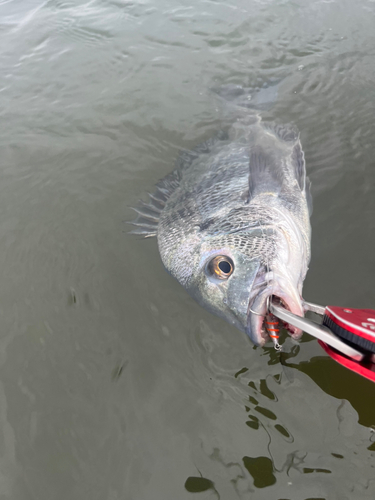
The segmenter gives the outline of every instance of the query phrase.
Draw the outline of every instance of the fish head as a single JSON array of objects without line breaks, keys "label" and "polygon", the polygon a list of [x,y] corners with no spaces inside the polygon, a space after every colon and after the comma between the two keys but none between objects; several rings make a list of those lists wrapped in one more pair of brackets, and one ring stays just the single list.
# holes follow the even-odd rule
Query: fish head
[{"label": "fish head", "polygon": [[[272,240],[272,236],[265,233],[261,239],[256,231],[251,234],[239,234],[222,237],[200,239],[197,235],[181,239],[173,260],[164,261],[165,266],[178,280],[198,303],[211,312],[221,317],[247,334],[255,345],[263,346],[270,338],[265,326],[265,320],[268,310],[269,299],[276,301],[295,314],[304,316],[301,295],[304,274],[297,264],[302,264],[301,256],[297,252],[293,255],[285,240],[281,238],[279,243]],[[291,325],[285,325],[293,337],[297,338],[303,333]],[[299,263],[295,260],[291,263],[291,258],[301,259]]]},{"label": "fish head", "polygon": [[200,257],[199,265],[195,269],[187,290],[197,301],[201,305],[211,312],[221,317],[239,329],[246,332],[248,322],[249,306],[249,298],[252,294],[254,283],[262,266],[259,258],[252,259],[232,247],[208,248],[206,243]]}]

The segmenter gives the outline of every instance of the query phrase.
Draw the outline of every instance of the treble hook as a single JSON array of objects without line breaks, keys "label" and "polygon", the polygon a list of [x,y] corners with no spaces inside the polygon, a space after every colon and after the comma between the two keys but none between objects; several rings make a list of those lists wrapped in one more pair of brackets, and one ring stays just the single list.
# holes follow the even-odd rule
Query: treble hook
[{"label": "treble hook", "polygon": [[270,337],[274,345],[275,350],[280,351],[282,350],[282,348],[278,341],[279,337],[279,333],[280,329],[278,328],[279,324],[279,320],[271,313],[270,312],[269,306],[270,300],[270,296],[268,296],[267,299],[267,312],[265,324]]}]

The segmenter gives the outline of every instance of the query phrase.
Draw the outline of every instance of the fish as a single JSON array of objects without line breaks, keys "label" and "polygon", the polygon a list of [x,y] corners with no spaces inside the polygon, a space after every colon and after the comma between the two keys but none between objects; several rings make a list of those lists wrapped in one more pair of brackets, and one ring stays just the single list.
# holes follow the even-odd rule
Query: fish
[{"label": "fish", "polygon": [[[137,217],[132,223],[135,228],[130,232],[147,237],[156,237],[161,259],[166,269],[199,304],[247,334],[255,346],[264,346],[270,339],[265,323],[270,299],[275,301],[296,315],[304,316],[302,290],[311,256],[311,233],[310,216],[312,212],[311,183],[306,174],[306,164],[298,130],[294,126],[270,123],[263,120],[259,111],[252,108],[254,100],[250,90],[234,84],[216,90],[217,95],[230,109],[231,123],[213,136],[190,151],[182,151],[177,160],[174,170],[158,182],[148,202],[142,202],[136,207]],[[301,330],[286,323],[287,332],[297,340],[302,334]],[[260,107],[265,103],[259,98]]]}]

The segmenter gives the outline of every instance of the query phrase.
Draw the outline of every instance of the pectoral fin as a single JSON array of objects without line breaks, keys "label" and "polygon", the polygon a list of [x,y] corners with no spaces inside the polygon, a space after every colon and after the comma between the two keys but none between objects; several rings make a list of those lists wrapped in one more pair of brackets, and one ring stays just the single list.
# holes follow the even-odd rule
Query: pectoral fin
[{"label": "pectoral fin", "polygon": [[279,193],[282,186],[283,180],[282,172],[277,166],[275,159],[273,155],[260,146],[256,146],[251,150],[249,162],[249,200],[258,194],[263,193]]}]

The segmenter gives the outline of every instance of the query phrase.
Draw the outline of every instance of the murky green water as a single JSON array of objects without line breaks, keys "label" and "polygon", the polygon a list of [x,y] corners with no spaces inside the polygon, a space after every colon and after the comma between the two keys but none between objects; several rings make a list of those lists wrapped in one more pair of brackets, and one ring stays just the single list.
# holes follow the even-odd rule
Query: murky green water
[{"label": "murky green water", "polygon": [[129,208],[159,179],[171,171],[178,152],[211,136],[220,126],[220,112],[208,89],[214,85],[231,82],[248,85],[280,80],[279,99],[270,113],[280,123],[293,123],[300,129],[314,196],[312,260],[304,291],[305,299],[322,303],[375,308],[375,165],[374,161],[375,111],[375,3],[371,1],[244,1],[105,0],[79,1],[0,0],[0,131],[1,161],[0,190],[0,499],[86,500],[284,499],[369,500],[375,498],[375,385],[338,366],[308,336],[297,346],[288,341],[282,358],[272,349],[254,349],[246,336],[199,307],[163,269],[155,241],[131,238],[123,221],[133,216]]}]

